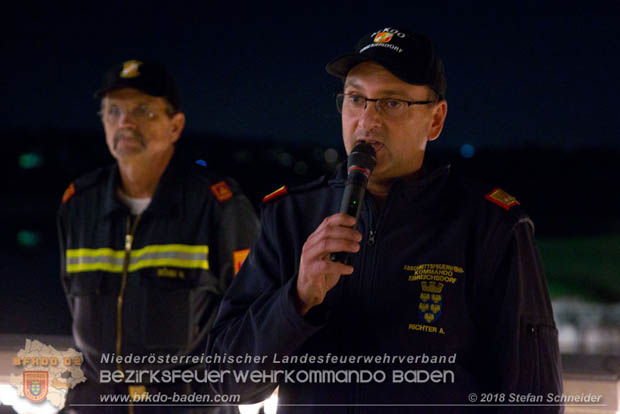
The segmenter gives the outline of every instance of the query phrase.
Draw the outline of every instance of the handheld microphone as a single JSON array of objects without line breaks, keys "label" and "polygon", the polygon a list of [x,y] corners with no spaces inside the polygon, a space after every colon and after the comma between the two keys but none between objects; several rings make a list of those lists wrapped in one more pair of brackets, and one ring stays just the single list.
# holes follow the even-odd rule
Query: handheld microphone
[{"label": "handheld microphone", "polygon": [[[355,218],[356,224],[351,228],[356,229],[369,177],[376,165],[376,155],[374,147],[363,141],[352,148],[347,160],[348,174],[340,209],[340,213],[344,213]],[[338,252],[330,254],[330,260],[347,264],[348,256],[348,252]]]}]

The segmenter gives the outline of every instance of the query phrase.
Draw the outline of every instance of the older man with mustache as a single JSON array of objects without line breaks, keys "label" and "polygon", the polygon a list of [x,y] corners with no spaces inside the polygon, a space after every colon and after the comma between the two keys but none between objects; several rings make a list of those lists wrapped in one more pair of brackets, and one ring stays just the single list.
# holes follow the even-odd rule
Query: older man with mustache
[{"label": "older man with mustache", "polygon": [[[61,277],[72,315],[74,340],[84,359],[83,368],[87,380],[68,392],[67,412],[218,412],[219,407],[188,408],[158,404],[145,406],[150,402],[166,402],[160,395],[180,397],[208,391],[195,381],[168,381],[157,372],[201,373],[200,357],[221,299],[258,233],[258,222],[252,206],[233,180],[207,170],[203,162],[185,160],[175,153],[175,145],[183,130],[185,122],[174,80],[160,63],[132,60],[113,68],[105,75],[103,85],[95,96],[102,99],[100,114],[109,150],[117,164],[80,177],[65,192],[58,219],[61,249]],[[100,399],[107,394],[129,397],[106,404]]]}]

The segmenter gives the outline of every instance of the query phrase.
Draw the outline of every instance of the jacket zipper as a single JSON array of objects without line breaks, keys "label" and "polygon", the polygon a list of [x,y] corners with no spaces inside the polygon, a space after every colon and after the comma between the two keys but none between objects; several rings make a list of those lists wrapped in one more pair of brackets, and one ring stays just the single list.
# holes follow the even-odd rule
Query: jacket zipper
[{"label": "jacket zipper", "polygon": [[365,243],[369,246],[374,245],[375,241],[375,237],[376,233],[374,227],[374,218],[375,214],[374,201],[369,199],[369,195],[367,195],[364,200],[365,207],[366,207],[365,211],[367,212],[368,222],[368,238]]},{"label": "jacket zipper", "polygon": [[[366,243],[369,248],[366,253],[368,259],[363,261],[362,267],[360,269],[360,275],[367,273],[373,280],[376,276],[376,262],[377,250],[375,247],[377,233],[390,204],[390,200],[393,196],[394,192],[392,188],[379,211],[377,211],[377,204],[372,200],[365,198],[364,203],[366,204],[368,215],[368,238]],[[365,396],[361,389],[360,384],[355,383],[355,399],[359,402],[361,396]],[[361,414],[368,411],[366,407],[360,405],[353,407],[353,412]]]},{"label": "jacket zipper", "polygon": [[373,246],[375,242],[375,231],[372,229],[370,229],[369,232],[367,243],[369,246]]},{"label": "jacket zipper", "polygon": [[[374,200],[368,202],[369,212],[369,230],[367,244],[373,246],[376,242],[376,236],[378,232],[380,226],[383,220],[387,213],[386,212],[390,207],[391,199],[395,197],[394,195],[397,191],[393,189],[400,184],[398,182],[394,183],[382,205],[379,207]],[[376,214],[376,223],[373,223],[373,219]],[[377,213],[376,209],[380,209]]]},{"label": "jacket zipper", "polygon": [[[374,246],[376,241],[376,230],[375,225],[376,209],[376,205],[368,193],[363,201],[365,209],[364,209],[367,214],[367,234],[365,259],[361,261],[359,271],[360,277],[370,269],[372,271],[373,261],[370,257],[371,254],[374,258],[375,252]],[[361,399],[365,397],[360,383],[354,383],[354,392],[353,403],[364,403],[367,401]],[[353,414],[361,414],[367,411],[363,406],[357,405],[351,407],[349,412]]]},{"label": "jacket zipper", "polygon": [[[130,259],[130,255],[134,239],[134,236],[141,216],[137,215],[132,225],[131,220],[131,215],[128,215],[126,222],[125,248],[125,252],[122,271],[122,277],[120,290],[117,299],[117,319],[116,342],[116,355],[121,357],[122,335],[122,318],[123,302],[127,281]],[[117,369],[121,372],[124,378],[124,372],[119,361],[117,364]]]}]

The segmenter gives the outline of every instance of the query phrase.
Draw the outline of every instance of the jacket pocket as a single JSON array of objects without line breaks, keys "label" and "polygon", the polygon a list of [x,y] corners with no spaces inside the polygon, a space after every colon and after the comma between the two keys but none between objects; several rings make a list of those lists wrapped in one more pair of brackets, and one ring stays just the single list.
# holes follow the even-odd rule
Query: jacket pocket
[{"label": "jacket pocket", "polygon": [[527,351],[522,357],[527,360],[522,364],[528,368],[521,375],[524,384],[529,384],[528,388],[520,391],[540,394],[547,392],[561,391],[561,380],[559,372],[550,372],[552,367],[559,367],[560,359],[557,343],[557,330],[553,325],[539,324],[527,324],[525,336],[527,343],[524,347]]},{"label": "jacket pocket", "polygon": [[89,272],[72,276],[70,280],[69,293],[73,302],[73,333],[77,346],[88,355],[93,355],[89,352],[114,352],[115,329],[114,320],[116,295],[103,287],[103,276],[98,272]]},{"label": "jacket pocket", "polygon": [[144,277],[144,286],[142,291],[144,296],[144,305],[141,310],[142,314],[143,340],[146,348],[152,350],[166,350],[172,352],[185,348],[188,343],[191,319],[189,301],[191,286],[187,279],[163,277],[155,275]]},{"label": "jacket pocket", "polygon": [[73,297],[100,295],[101,293],[102,275],[98,272],[87,272],[74,275],[69,278],[69,294]]},{"label": "jacket pocket", "polygon": [[558,396],[562,391],[561,364],[561,360],[558,343],[558,331],[553,325],[540,324],[535,327],[537,333],[536,337],[537,357],[538,366],[536,368],[536,390],[540,394],[552,393]]}]

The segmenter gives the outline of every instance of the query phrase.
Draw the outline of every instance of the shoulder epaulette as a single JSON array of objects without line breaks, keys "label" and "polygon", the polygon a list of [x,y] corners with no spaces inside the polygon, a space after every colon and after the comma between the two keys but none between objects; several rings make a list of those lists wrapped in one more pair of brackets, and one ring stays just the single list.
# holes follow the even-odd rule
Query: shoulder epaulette
[{"label": "shoulder epaulette", "polygon": [[222,203],[232,198],[234,194],[233,188],[236,188],[236,182],[214,171],[210,171],[207,167],[206,161],[199,159],[194,161],[194,163],[197,167],[194,171],[196,176],[207,184],[211,192],[218,202]]},{"label": "shoulder epaulette", "polygon": [[327,176],[322,176],[320,178],[304,184],[291,187],[283,186],[274,191],[263,198],[263,204],[271,201],[276,200],[287,194],[301,193],[319,187],[323,185],[327,182]]},{"label": "shoulder epaulette", "polygon": [[71,182],[64,192],[64,193],[62,197],[62,204],[65,204],[75,193],[75,186],[73,182]]},{"label": "shoulder epaulette", "polygon": [[70,184],[66,189],[63,195],[62,200],[62,204],[67,203],[73,196],[99,184],[109,173],[109,171],[106,167],[102,167],[85,174],[79,177],[72,182]]},{"label": "shoulder epaulette", "polygon": [[267,203],[268,202],[279,198],[287,194],[288,194],[288,190],[286,186],[283,186],[269,194],[264,197],[263,198],[263,203]]},{"label": "shoulder epaulette", "polygon": [[233,197],[233,193],[227,182],[224,180],[222,180],[210,186],[211,191],[217,200],[221,203]]},{"label": "shoulder epaulette", "polygon": [[520,205],[516,198],[499,188],[495,188],[489,193],[485,195],[485,199],[503,208],[508,211],[515,205]]}]

